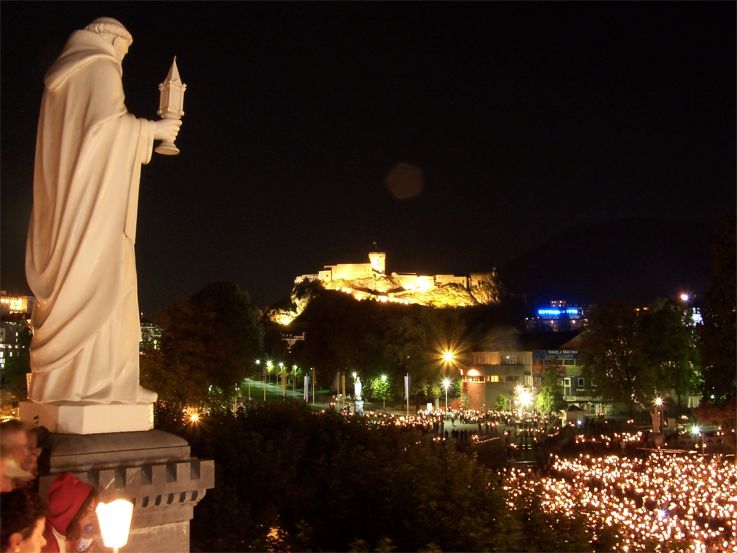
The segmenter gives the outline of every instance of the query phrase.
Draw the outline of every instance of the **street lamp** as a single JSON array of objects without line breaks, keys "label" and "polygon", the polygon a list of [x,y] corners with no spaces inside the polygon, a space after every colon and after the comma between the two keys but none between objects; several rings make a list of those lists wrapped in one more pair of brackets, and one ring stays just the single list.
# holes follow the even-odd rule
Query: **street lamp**
[{"label": "street lamp", "polygon": [[448,390],[451,384],[451,382],[449,378],[446,377],[442,379],[442,384],[444,388],[445,392],[445,415],[447,419],[448,407]]},{"label": "street lamp", "polygon": [[532,395],[529,390],[527,390],[521,386],[517,386],[516,390],[517,396],[517,402],[521,409],[519,410],[521,411],[532,403]]},{"label": "street lamp", "polygon": [[663,399],[660,397],[656,397],[654,400],[654,405],[657,407],[658,411],[658,425],[657,432],[660,433],[662,426],[663,423],[662,418],[662,413]]},{"label": "street lamp", "polygon": [[107,548],[112,548],[115,553],[117,553],[119,549],[127,544],[133,509],[133,503],[124,499],[117,499],[109,503],[99,502],[96,508],[96,513],[104,544]]},{"label": "street lamp", "polygon": [[273,361],[267,359],[266,366],[268,378],[268,382],[270,383],[270,373],[272,372],[273,368]]},{"label": "street lamp", "polygon": [[[382,387],[383,412],[384,411],[385,411],[386,388]],[[388,378],[386,374],[382,374],[380,377],[382,383],[386,383]]]},{"label": "street lamp", "polygon": [[692,427],[691,431],[694,437],[701,435],[701,450],[702,456],[704,453],[705,443],[704,438],[704,434],[700,426],[696,424]]},{"label": "street lamp", "polygon": [[[277,376],[275,384],[280,385],[279,380],[280,376],[283,380],[284,376],[284,365],[283,361],[278,363],[279,371],[278,376]],[[282,379],[283,387],[283,397],[286,397],[286,384]]]},{"label": "street lamp", "polygon": [[293,383],[293,392],[296,391],[296,380],[297,376],[299,373],[299,367],[295,364],[294,363],[292,367]]}]

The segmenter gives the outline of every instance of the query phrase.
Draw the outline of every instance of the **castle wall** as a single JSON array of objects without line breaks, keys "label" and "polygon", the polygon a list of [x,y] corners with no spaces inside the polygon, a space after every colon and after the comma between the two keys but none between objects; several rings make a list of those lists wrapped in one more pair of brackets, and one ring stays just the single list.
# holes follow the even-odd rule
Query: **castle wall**
[{"label": "castle wall", "polygon": [[367,278],[371,278],[374,273],[373,269],[370,263],[365,263],[361,264],[340,264],[332,266],[332,280],[350,280]]},{"label": "castle wall", "polygon": [[491,273],[470,273],[469,280],[470,286],[477,286],[482,283],[493,284],[493,279]]},{"label": "castle wall", "polygon": [[464,287],[465,289],[467,286],[467,276],[443,275],[435,275],[435,284],[440,286],[441,285],[456,284]]}]

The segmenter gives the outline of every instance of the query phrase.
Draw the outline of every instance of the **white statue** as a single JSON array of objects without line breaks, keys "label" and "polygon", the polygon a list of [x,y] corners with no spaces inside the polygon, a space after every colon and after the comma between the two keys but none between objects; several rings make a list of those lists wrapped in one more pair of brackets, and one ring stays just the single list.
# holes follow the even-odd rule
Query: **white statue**
[{"label": "white statue", "polygon": [[360,379],[360,377],[356,377],[354,385],[354,390],[355,400],[361,400],[362,398],[361,394],[362,392],[362,383]]},{"label": "white statue", "polygon": [[175,119],[149,120],[137,118],[127,112],[122,84],[122,61],[132,43],[132,36],[119,21],[101,17],[71,35],[62,52],[46,74],[37,137],[34,179],[34,199],[26,250],[26,275],[36,300],[32,317],[33,337],[30,350],[32,374],[29,397],[36,402],[146,403],[154,402],[157,394],[139,387],[139,353],[140,329],[134,247],[141,166],[151,160],[153,140],[175,140],[182,121]]}]

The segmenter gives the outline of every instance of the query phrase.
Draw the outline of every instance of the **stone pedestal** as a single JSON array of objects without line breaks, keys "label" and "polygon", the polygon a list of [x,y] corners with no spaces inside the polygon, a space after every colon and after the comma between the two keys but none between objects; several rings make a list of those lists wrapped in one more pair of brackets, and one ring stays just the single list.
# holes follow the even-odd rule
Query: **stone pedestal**
[{"label": "stone pedestal", "polygon": [[355,401],[355,414],[359,415],[363,413],[364,401],[359,399]]},{"label": "stone pedestal", "polygon": [[99,404],[80,402],[62,402],[54,404],[43,404],[30,401],[22,401],[19,407],[19,415],[21,420],[32,426],[45,426],[51,433],[68,434],[92,434],[151,430],[153,426],[153,404]]},{"label": "stone pedestal", "polygon": [[69,472],[97,488],[101,501],[122,498],[132,500],[134,507],[130,538],[124,550],[129,553],[168,553],[189,551],[190,521],[193,517],[193,507],[205,496],[206,490],[214,487],[214,461],[191,458],[189,443],[180,437],[156,430],[141,432],[127,432],[87,435],[51,434],[49,466],[40,467],[43,475],[39,478],[39,491],[45,498],[50,483],[59,473]]}]

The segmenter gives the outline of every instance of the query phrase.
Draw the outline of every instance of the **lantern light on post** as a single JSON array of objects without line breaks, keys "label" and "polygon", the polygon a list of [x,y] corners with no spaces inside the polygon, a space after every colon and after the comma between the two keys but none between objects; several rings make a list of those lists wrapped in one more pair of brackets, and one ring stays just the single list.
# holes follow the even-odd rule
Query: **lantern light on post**
[{"label": "lantern light on post", "polygon": [[[184,115],[183,106],[183,98],[187,85],[182,83],[176,63],[176,55],[164,83],[159,84],[160,97],[159,108],[157,113],[161,118],[172,119],[180,119]],[[165,155],[176,155],[181,152],[173,142],[166,140],[161,142],[155,150],[157,153]]]},{"label": "lantern light on post", "polygon": [[96,508],[96,512],[104,544],[107,548],[112,548],[115,553],[122,547],[127,545],[133,509],[133,505],[130,501],[123,499],[117,499],[109,503],[100,502]]}]

